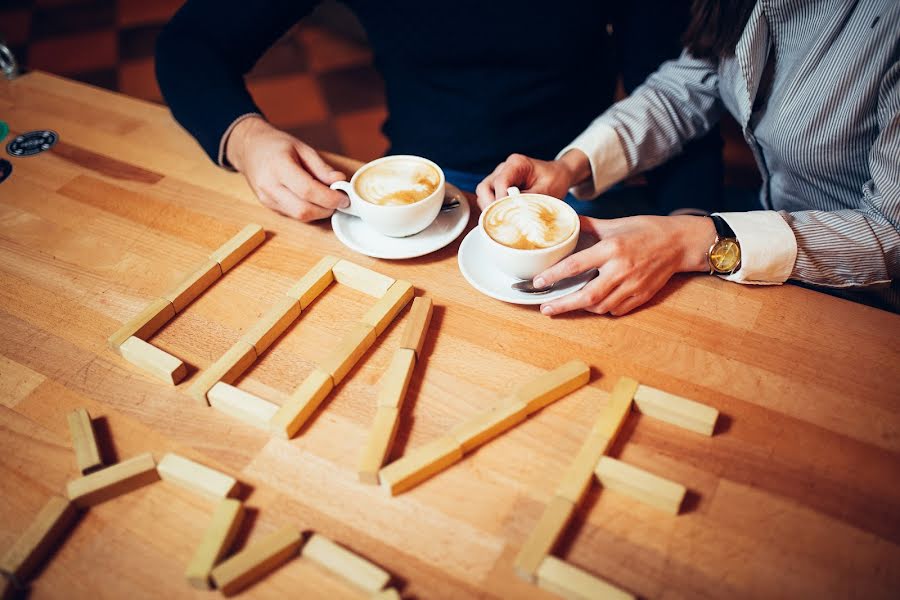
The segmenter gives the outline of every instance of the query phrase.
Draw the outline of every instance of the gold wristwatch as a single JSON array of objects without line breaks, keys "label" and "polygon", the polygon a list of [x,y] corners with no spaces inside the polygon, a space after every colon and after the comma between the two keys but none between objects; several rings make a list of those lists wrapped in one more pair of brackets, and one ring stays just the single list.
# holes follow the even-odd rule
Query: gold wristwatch
[{"label": "gold wristwatch", "polygon": [[741,260],[741,251],[739,242],[734,232],[724,219],[717,215],[711,215],[717,234],[717,238],[708,251],[707,258],[710,269],[710,274],[732,274],[740,268]]}]

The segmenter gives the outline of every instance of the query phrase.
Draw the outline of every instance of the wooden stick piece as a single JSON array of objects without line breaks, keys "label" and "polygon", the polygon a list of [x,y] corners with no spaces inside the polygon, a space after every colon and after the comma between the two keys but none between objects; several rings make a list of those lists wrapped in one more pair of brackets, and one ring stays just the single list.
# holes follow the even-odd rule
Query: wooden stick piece
[{"label": "wooden stick piece", "polygon": [[574,511],[574,504],[565,498],[554,496],[547,505],[538,522],[523,545],[514,562],[514,568],[517,574],[523,579],[534,582],[536,573],[542,561],[553,549]]},{"label": "wooden stick piece", "polygon": [[240,339],[254,347],[258,356],[262,355],[266,350],[301,314],[301,307],[298,299],[286,296],[273,305]]},{"label": "wooden stick piece", "polygon": [[375,593],[369,596],[370,600],[402,600],[400,595],[395,588],[390,587]]},{"label": "wooden stick piece", "polygon": [[286,295],[299,300],[301,309],[304,309],[330,285],[334,280],[332,269],[338,259],[332,256],[325,256],[315,265],[297,282],[287,290]]},{"label": "wooden stick piece", "polygon": [[278,406],[250,393],[220,381],[212,387],[208,394],[210,405],[220,411],[253,426],[268,430],[270,420],[277,412]]},{"label": "wooden stick piece", "polygon": [[638,382],[628,377],[620,377],[616,383],[608,398],[608,403],[601,411],[592,427],[591,434],[613,440],[618,434],[630,410],[635,392],[638,387]]},{"label": "wooden stick piece", "polygon": [[0,570],[5,571],[14,579],[10,583],[22,584],[35,573],[38,568],[58,545],[61,539],[70,529],[76,520],[78,512],[74,504],[62,497],[52,496],[27,528],[0,559]]},{"label": "wooden stick piece", "polygon": [[673,515],[677,515],[686,493],[685,486],[613,458],[604,456],[600,458],[595,470],[596,476],[603,487],[629,495],[636,499]]},{"label": "wooden stick piece", "polygon": [[432,316],[433,312],[432,302],[431,298],[422,296],[414,299],[403,331],[399,347],[414,350],[418,358],[421,360],[422,350]]},{"label": "wooden stick piece", "polygon": [[634,599],[633,595],[570,564],[553,556],[546,556],[537,571],[537,582],[539,587],[569,600],[625,600]]},{"label": "wooden stick piece", "polygon": [[407,281],[397,280],[377,302],[362,317],[361,322],[372,326],[375,330],[377,336],[381,334],[393,320],[404,306],[414,297],[414,287]]},{"label": "wooden stick piece", "polygon": [[108,338],[108,346],[112,349],[118,351],[119,347],[129,338],[133,336],[145,340],[155,333],[176,314],[175,308],[167,299],[158,298],[153,300],[137,315],[125,323]]},{"label": "wooden stick piece", "polygon": [[287,439],[293,436],[311,416],[335,386],[331,375],[315,368],[297,389],[292,393],[290,397],[275,413],[269,423],[269,429],[274,434]]},{"label": "wooden stick piece", "polygon": [[382,377],[376,397],[376,405],[380,407],[389,407],[400,408],[406,395],[416,362],[416,355],[414,351],[406,348],[399,348],[395,351],[390,364]]},{"label": "wooden stick piece", "polygon": [[186,489],[214,500],[228,497],[236,493],[239,484],[235,478],[174,453],[166,453],[157,465],[157,470],[162,480],[169,481]]},{"label": "wooden stick piece", "polygon": [[398,407],[379,406],[376,411],[375,417],[365,446],[359,462],[358,475],[360,482],[377,485],[379,481],[378,473],[388,455],[396,434],[399,418],[399,411]]},{"label": "wooden stick piece", "polygon": [[222,269],[219,263],[211,259],[186,276],[183,280],[169,292],[162,297],[172,303],[176,313],[179,313],[223,275]]},{"label": "wooden stick piece", "polygon": [[219,381],[230,385],[247,369],[257,360],[258,356],[254,346],[239,339],[229,350],[213,363],[202,373],[197,378],[188,390],[189,394],[203,404],[208,404],[207,393]]},{"label": "wooden stick piece", "polygon": [[594,469],[600,459],[612,443],[610,439],[594,435],[589,435],[581,447],[575,458],[568,466],[561,481],[556,490],[556,495],[564,498],[577,505],[587,489],[593,477]]},{"label": "wooden stick piece", "polygon": [[525,383],[515,390],[512,395],[514,399],[528,404],[530,412],[534,412],[587,384],[590,377],[590,367],[581,360],[573,360],[535,378]]},{"label": "wooden stick piece", "polygon": [[221,501],[217,506],[191,561],[186,569],[185,576],[193,587],[200,589],[209,589],[213,587],[210,577],[211,572],[215,566],[228,552],[240,527],[244,514],[243,504],[237,500],[228,498]]},{"label": "wooden stick piece", "polygon": [[302,533],[291,527],[286,527],[237,553],[212,569],[211,576],[214,583],[225,596],[233,595],[260,579],[295,556],[302,544]]},{"label": "wooden stick piece", "polygon": [[379,477],[381,484],[392,496],[403,492],[415,486],[450,466],[462,458],[463,453],[458,441],[451,436],[446,435],[417,448],[380,470]]},{"label": "wooden stick piece", "polygon": [[340,258],[332,267],[332,271],[335,281],[364,293],[380,299],[394,283],[394,279],[380,273]]},{"label": "wooden stick piece", "polygon": [[144,453],[80,478],[67,482],[67,497],[79,508],[86,508],[103,502],[159,480],[155,462],[151,453]]},{"label": "wooden stick piece", "polygon": [[707,405],[644,385],[640,385],[634,398],[636,407],[641,413],[670,423],[677,426],[709,436],[713,434],[719,411]]},{"label": "wooden stick piece", "polygon": [[497,408],[483,412],[451,429],[449,435],[455,438],[461,446],[463,452],[466,453],[491,440],[526,419],[529,413],[529,408],[527,404],[517,401],[513,401]]},{"label": "wooden stick piece", "polygon": [[374,328],[368,324],[357,323],[345,335],[336,347],[319,363],[319,369],[331,375],[335,386],[339,384],[358,361],[373,344],[376,337]]},{"label": "wooden stick piece", "polygon": [[87,474],[102,467],[103,463],[92,426],[91,418],[85,408],[79,408],[66,415],[76,458],[76,463],[80,474]]},{"label": "wooden stick piece", "polygon": [[304,546],[301,552],[301,556],[316,563],[364,591],[372,593],[382,590],[390,580],[391,576],[387,571],[325,537],[319,534],[313,534]]},{"label": "wooden stick piece", "polygon": [[178,358],[173,356],[145,341],[133,335],[120,345],[119,351],[126,360],[147,373],[171,385],[175,385],[181,382],[187,374],[186,365]]},{"label": "wooden stick piece", "polygon": [[238,233],[228,241],[210,254],[210,259],[219,263],[223,274],[232,268],[254,249],[262,243],[265,239],[265,231],[260,225],[254,224],[248,224]]}]

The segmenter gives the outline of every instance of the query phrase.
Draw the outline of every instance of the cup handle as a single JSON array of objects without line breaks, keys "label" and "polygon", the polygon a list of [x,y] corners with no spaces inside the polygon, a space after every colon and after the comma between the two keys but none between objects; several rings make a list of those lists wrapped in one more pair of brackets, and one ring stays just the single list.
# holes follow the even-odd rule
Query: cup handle
[{"label": "cup handle", "polygon": [[337,181],[330,185],[330,189],[344,192],[350,200],[351,204],[345,208],[338,207],[337,210],[344,213],[354,216],[359,217],[359,215],[353,208],[353,200],[352,187],[350,183],[342,180],[343,181]]},{"label": "cup handle", "polygon": [[521,193],[518,187],[509,187],[507,190],[507,196],[513,196],[520,195]]}]

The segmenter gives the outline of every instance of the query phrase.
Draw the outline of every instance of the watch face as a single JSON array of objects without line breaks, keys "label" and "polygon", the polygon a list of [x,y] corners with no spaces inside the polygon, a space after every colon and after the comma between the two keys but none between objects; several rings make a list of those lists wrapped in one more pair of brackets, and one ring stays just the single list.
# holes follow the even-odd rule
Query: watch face
[{"label": "watch face", "polygon": [[722,239],[717,242],[710,251],[709,256],[709,262],[711,267],[718,273],[730,273],[736,270],[740,263],[740,247],[737,241],[733,239]]}]

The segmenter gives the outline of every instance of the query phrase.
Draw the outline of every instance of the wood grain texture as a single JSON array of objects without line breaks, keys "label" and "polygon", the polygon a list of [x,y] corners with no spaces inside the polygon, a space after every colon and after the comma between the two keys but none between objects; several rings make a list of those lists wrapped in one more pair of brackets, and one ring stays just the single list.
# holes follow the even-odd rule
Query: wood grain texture
[{"label": "wood grain texture", "polygon": [[[161,107],[33,71],[13,81],[0,80],[0,112],[15,132],[52,127],[67,145],[86,151],[74,160],[51,151],[14,162],[14,171],[0,188],[0,553],[13,545],[51,495],[60,493],[75,471],[65,414],[84,406],[112,439],[119,459],[147,452],[177,452],[235,476],[252,488],[246,507],[255,517],[244,548],[286,524],[346,541],[403,581],[403,596],[433,599],[551,597],[513,574],[514,559],[621,376],[713,407],[721,413],[712,438],[631,411],[610,453],[613,457],[687,486],[690,491],[677,518],[594,485],[557,550],[559,558],[644,598],[895,598],[900,587],[900,412],[900,317],[793,286],[745,287],[704,275],[674,277],[649,305],[621,319],[584,314],[548,319],[533,308],[503,304],[478,294],[460,275],[455,257],[460,240],[433,254],[409,261],[380,261],[355,254],[337,242],[327,223],[305,225],[262,208],[240,175],[217,168]],[[357,481],[358,459],[375,415],[374,394],[414,311],[402,313],[307,421],[298,440],[284,441],[191,400],[186,392],[268,307],[325,256],[346,259],[412,285],[435,302],[432,320],[406,397],[391,461],[499,403],[521,381],[575,358],[592,366],[592,380],[401,497]],[[31,584],[34,598],[186,598],[195,593],[182,576],[212,515],[208,503],[175,486],[160,484],[143,488],[86,513]],[[147,379],[104,347],[107,337],[249,223],[258,223],[272,236],[147,340],[193,367],[177,388]],[[280,405],[375,300],[342,285],[332,285],[235,384]],[[360,598],[331,574],[297,559],[248,590],[253,598]],[[125,171],[95,156],[130,165]]]},{"label": "wood grain texture", "polygon": [[72,502],[59,496],[52,496],[22,534],[5,553],[0,560],[0,570],[16,578],[19,583],[24,583],[33,575],[39,566],[59,544],[60,540],[72,526],[78,515],[78,510]]}]

